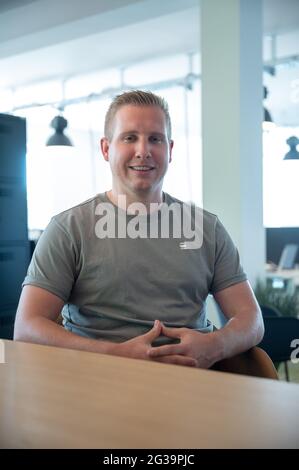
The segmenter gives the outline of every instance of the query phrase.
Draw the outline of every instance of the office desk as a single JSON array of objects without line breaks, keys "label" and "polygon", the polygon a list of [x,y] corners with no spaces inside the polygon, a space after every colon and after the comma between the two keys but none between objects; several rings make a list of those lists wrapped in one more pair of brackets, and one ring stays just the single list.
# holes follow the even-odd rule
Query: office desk
[{"label": "office desk", "polygon": [[266,271],[266,276],[267,280],[275,283],[285,282],[286,286],[285,291],[292,295],[295,291],[299,291],[299,270],[297,269],[290,270],[284,269],[286,270]]},{"label": "office desk", "polygon": [[249,377],[150,362],[9,341],[5,341],[5,364],[0,364],[0,447],[5,448],[225,448],[299,447],[299,385]]}]

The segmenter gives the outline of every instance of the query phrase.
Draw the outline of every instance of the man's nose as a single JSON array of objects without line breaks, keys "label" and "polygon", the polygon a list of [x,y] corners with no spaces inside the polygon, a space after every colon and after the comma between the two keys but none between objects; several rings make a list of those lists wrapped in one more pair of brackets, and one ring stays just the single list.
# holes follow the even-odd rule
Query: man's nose
[{"label": "man's nose", "polygon": [[150,144],[147,139],[140,139],[137,145],[136,150],[136,154],[137,158],[149,158],[151,157],[151,153]]}]

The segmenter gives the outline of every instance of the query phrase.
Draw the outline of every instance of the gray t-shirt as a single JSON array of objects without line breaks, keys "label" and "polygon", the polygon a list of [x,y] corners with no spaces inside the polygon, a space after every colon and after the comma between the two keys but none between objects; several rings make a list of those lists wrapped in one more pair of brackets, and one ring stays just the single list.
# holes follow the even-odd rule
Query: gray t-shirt
[{"label": "gray t-shirt", "polygon": [[[133,216],[112,205],[106,195],[103,193],[53,217],[38,242],[23,285],[34,285],[45,289],[61,298],[65,303],[62,313],[65,328],[79,335],[116,342],[121,342],[146,332],[151,328],[155,319],[161,320],[166,326],[191,328],[204,332],[211,331],[212,325],[207,321],[205,311],[205,301],[208,295],[245,280],[246,276],[241,268],[237,250],[228,234],[216,216],[206,211],[202,211],[202,247],[194,249],[182,249],[180,244],[185,241],[183,234],[180,238],[158,236],[158,238],[115,238],[102,236],[108,224],[98,225],[105,213],[106,221],[113,221],[112,227],[117,227],[121,220],[132,221]],[[164,192],[164,203],[168,206],[174,203],[184,204]],[[148,226],[153,215],[140,216],[141,225]],[[100,215],[99,206],[108,204],[113,209]]]}]

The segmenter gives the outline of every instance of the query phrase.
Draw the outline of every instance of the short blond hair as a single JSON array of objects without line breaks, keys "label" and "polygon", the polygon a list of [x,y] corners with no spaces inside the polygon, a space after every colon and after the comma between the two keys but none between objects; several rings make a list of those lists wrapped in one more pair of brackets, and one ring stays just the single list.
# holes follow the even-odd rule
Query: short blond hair
[{"label": "short blond hair", "polygon": [[141,106],[156,106],[160,108],[164,113],[166,121],[167,133],[169,141],[171,138],[171,121],[168,106],[166,100],[159,96],[149,91],[135,90],[130,90],[132,91],[127,91],[115,96],[110,105],[107,112],[105,117],[104,132],[106,138],[111,141],[113,133],[113,121],[117,112],[121,107],[126,105]]}]

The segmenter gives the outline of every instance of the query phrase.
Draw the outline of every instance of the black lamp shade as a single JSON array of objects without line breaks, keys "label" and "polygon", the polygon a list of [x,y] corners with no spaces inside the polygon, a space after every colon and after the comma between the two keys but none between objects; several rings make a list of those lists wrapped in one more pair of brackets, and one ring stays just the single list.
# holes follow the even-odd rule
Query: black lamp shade
[{"label": "black lamp shade", "polygon": [[73,146],[72,142],[71,141],[68,137],[64,135],[64,130],[67,126],[67,120],[62,116],[57,116],[53,117],[55,118],[51,121],[51,127],[54,128],[55,132],[48,140],[46,144],[48,146]]},{"label": "black lamp shade", "polygon": [[269,112],[265,107],[264,109],[264,122],[273,122],[272,118]]},{"label": "black lamp shade", "polygon": [[296,147],[299,143],[299,139],[295,136],[291,136],[291,137],[287,139],[286,143],[290,146],[290,151],[285,155],[284,160],[299,160],[299,153]]},{"label": "black lamp shade", "polygon": [[55,132],[48,140],[46,144],[48,146],[71,146],[73,145],[69,138],[62,133],[60,134]]}]

